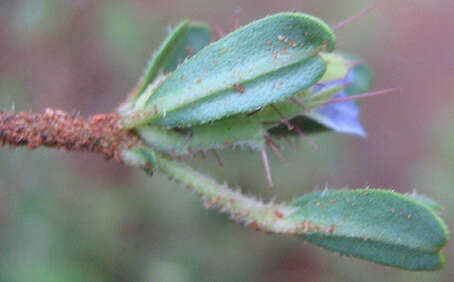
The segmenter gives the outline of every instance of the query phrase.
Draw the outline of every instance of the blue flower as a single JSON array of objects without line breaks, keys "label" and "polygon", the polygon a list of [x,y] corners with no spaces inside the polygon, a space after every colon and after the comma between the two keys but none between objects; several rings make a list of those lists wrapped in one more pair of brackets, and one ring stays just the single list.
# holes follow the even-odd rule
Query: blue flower
[{"label": "blue flower", "polygon": [[[359,120],[359,106],[356,101],[350,100],[352,101],[346,101],[328,104],[314,109],[306,113],[305,116],[309,118],[312,122],[306,122],[305,127],[309,128],[322,126],[326,129],[330,129],[339,132],[357,135],[363,137],[368,137],[362,125]],[[336,98],[345,97],[366,92],[370,87],[372,75],[370,68],[366,64],[362,63],[354,67],[350,70],[345,78],[338,80],[328,82],[322,85],[316,85],[312,87],[311,91],[318,92],[328,87],[332,87],[338,85],[345,85],[347,86],[333,97]],[[304,127],[300,129],[304,131]]]}]

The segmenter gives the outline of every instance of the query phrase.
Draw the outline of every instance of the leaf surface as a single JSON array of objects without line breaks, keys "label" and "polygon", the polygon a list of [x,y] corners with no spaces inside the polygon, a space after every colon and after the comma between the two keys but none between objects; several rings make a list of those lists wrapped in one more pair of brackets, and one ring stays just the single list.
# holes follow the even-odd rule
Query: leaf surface
[{"label": "leaf surface", "polygon": [[181,65],[152,92],[146,102],[134,107],[134,115],[124,116],[125,125],[130,128],[149,123],[171,127],[187,127],[212,121],[236,114],[255,110],[266,105],[284,100],[306,89],[318,81],[325,72],[325,63],[317,54],[323,49],[329,52],[334,49],[335,41],[334,35],[330,28],[322,21],[309,15],[293,13],[280,13],[251,23],[233,32],[220,40],[209,45]]},{"label": "leaf surface", "polygon": [[309,194],[293,202],[292,205],[297,209],[290,217],[301,222],[307,226],[307,232],[303,236],[306,240],[330,250],[336,251],[342,254],[372,261],[377,263],[410,270],[435,270],[441,268],[444,263],[444,257],[441,249],[447,242],[449,235],[446,225],[431,208],[417,201],[394,192],[382,190],[368,189],[358,190],[338,190]]},{"label": "leaf surface", "polygon": [[137,132],[147,144],[160,151],[170,155],[185,155],[195,153],[201,151],[203,152],[212,149],[220,149],[236,147],[248,147],[252,149],[260,149],[264,144],[264,139],[265,129],[257,122],[252,119],[244,117],[240,115],[223,119],[211,124],[206,124],[198,125],[185,129],[167,129],[160,126],[148,125],[137,128]]},{"label": "leaf surface", "polygon": [[141,80],[139,91],[139,95],[145,91],[149,84],[153,82],[159,73],[166,73],[174,71],[178,65],[182,63],[187,58],[193,55],[210,43],[211,31],[208,25],[194,23],[187,20],[180,23],[168,36],[157,51],[153,56],[148,65]]}]

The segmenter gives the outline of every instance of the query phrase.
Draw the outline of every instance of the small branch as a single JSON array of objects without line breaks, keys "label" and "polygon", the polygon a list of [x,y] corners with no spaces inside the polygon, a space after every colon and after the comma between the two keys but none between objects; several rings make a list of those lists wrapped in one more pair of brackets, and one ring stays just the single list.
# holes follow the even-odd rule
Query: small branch
[{"label": "small branch", "polygon": [[123,155],[125,162],[131,165],[142,167],[149,172],[148,166],[151,165],[156,170],[167,175],[171,179],[196,192],[203,199],[205,208],[212,208],[216,207],[221,211],[230,215],[232,219],[241,222],[258,230],[270,233],[275,233],[292,235],[297,234],[308,234],[316,231],[316,226],[305,226],[294,220],[289,217],[295,210],[295,208],[285,204],[272,203],[264,203],[253,197],[247,196],[239,191],[234,191],[225,184],[221,185],[214,180],[194,170],[190,167],[182,163],[169,159],[160,153],[143,147],[130,150],[125,150]]},{"label": "small branch", "polygon": [[92,116],[88,118],[68,114],[60,110],[46,109],[45,113],[7,113],[0,110],[0,146],[7,144],[14,147],[25,146],[30,150],[43,146],[71,151],[100,153],[104,155],[106,159],[114,158],[121,163],[121,155],[120,153],[123,148],[130,148],[141,143],[140,139],[132,132],[122,130],[121,122],[117,114],[101,114]]}]

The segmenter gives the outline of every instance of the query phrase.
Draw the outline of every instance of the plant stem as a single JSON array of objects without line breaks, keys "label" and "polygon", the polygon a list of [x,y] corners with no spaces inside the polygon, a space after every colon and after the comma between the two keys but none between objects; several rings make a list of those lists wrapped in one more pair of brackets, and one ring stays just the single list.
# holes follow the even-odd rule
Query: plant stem
[{"label": "plant stem", "polygon": [[122,130],[120,120],[117,114],[104,114],[96,115],[86,118],[68,114],[60,110],[46,109],[45,113],[7,113],[0,111],[0,146],[7,144],[14,147],[25,146],[30,150],[43,146],[71,151],[102,153],[107,160],[113,158],[121,162],[120,150],[141,144],[140,139],[132,132]]},{"label": "plant stem", "polygon": [[263,203],[255,198],[246,196],[239,191],[234,191],[225,184],[221,185],[214,180],[194,170],[190,167],[182,163],[172,160],[157,152],[144,148],[126,151],[129,156],[123,158],[134,159],[130,162],[136,164],[150,162],[154,168],[167,175],[173,180],[196,192],[204,201],[205,208],[217,207],[223,212],[230,214],[233,219],[244,223],[262,231],[275,233],[294,234],[298,232],[300,228],[296,221],[288,219],[288,216],[293,213],[295,209],[285,204]]}]

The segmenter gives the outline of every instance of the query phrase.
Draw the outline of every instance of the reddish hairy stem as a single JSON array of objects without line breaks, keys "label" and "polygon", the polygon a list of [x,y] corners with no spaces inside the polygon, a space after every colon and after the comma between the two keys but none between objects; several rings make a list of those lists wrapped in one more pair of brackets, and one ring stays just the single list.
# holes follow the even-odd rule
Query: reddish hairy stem
[{"label": "reddish hairy stem", "polygon": [[124,147],[128,148],[135,145],[140,145],[140,140],[132,131],[123,131],[118,114],[100,114],[85,118],[79,116],[71,115],[59,110],[46,109],[45,113],[6,113],[0,110],[0,145],[7,144],[14,147],[25,146],[30,150],[43,146],[71,151],[100,153],[104,155],[106,159],[114,158],[121,162],[120,152]]}]

